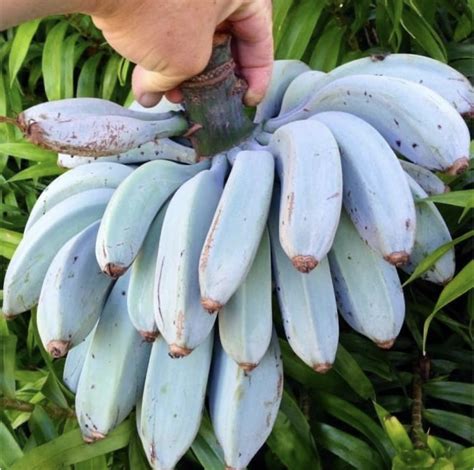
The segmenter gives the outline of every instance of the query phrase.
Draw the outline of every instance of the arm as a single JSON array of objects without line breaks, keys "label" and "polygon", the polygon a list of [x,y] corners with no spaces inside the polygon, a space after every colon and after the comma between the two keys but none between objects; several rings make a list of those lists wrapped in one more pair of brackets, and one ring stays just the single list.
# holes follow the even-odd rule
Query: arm
[{"label": "arm", "polygon": [[271,15],[271,0],[62,0],[2,0],[0,30],[10,27],[21,22],[42,16],[80,12],[91,15],[95,24],[103,33],[110,45],[122,55],[138,65],[133,72],[133,88],[138,100],[145,106],[151,106],[157,103],[165,91],[171,99],[180,100],[180,93],[175,89],[181,82],[201,72],[209,60],[212,46],[212,38],[216,30],[229,32],[233,35],[235,48],[234,56],[241,72],[250,85],[245,98],[246,104],[255,105],[262,99],[269,82],[273,58],[273,45]]}]

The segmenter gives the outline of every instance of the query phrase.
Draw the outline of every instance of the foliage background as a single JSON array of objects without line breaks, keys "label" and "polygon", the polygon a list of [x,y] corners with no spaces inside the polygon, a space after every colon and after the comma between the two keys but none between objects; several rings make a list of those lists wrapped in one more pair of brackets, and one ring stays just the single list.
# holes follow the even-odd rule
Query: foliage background
[{"label": "foliage background", "polygon": [[[415,279],[406,286],[407,320],[394,349],[385,353],[342,323],[341,343],[334,369],[325,376],[317,375],[294,356],[285,340],[281,341],[286,377],[285,394],[274,432],[249,468],[295,469],[367,469],[404,468],[473,469],[474,461],[472,408],[474,400],[472,380],[472,345],[474,312],[472,244],[472,195],[473,169],[449,183],[454,191],[438,203],[456,242],[458,275],[443,289]],[[276,58],[302,59],[314,68],[329,71],[337,65],[369,54],[391,51],[424,54],[450,64],[472,79],[474,74],[473,24],[474,0],[274,0],[274,22]],[[133,415],[105,440],[93,445],[83,445],[73,413],[74,397],[61,382],[64,360],[51,361],[40,344],[34,311],[9,323],[0,318],[0,467],[18,469],[148,469],[135,429]],[[69,97],[98,96],[125,104],[130,103],[130,64],[113,52],[86,16],[74,15],[32,21],[0,34],[0,115],[14,116],[35,103]],[[1,278],[20,238],[27,216],[39,193],[62,170],[56,166],[56,155],[25,143],[14,127],[0,124],[0,256]],[[222,458],[206,415],[198,439],[177,468],[223,469]],[[434,317],[426,340],[426,359],[421,356],[429,318]],[[421,406],[422,415],[412,412]]]}]

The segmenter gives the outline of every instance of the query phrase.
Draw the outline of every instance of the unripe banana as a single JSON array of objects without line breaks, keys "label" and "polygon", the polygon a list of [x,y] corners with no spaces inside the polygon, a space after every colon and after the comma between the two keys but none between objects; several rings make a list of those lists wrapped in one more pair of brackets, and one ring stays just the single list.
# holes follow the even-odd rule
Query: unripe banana
[{"label": "unripe banana", "polygon": [[226,466],[230,470],[244,469],[267,439],[270,434],[278,412],[283,390],[283,369],[277,335],[274,331],[269,348],[259,365],[252,372],[247,372],[240,368],[234,360],[228,356],[220,345],[216,344],[210,384],[209,399],[211,419],[216,436],[224,452]]},{"label": "unripe banana", "polygon": [[221,195],[227,170],[227,161],[225,155],[214,156],[212,169],[201,172],[182,185],[172,197],[164,219],[157,259],[153,294],[155,305],[155,320],[161,333],[170,347],[170,354],[174,357],[181,357],[187,355],[206,339],[212,329],[215,321],[215,316],[208,313],[200,303],[199,272],[199,261],[204,242]]},{"label": "unripe banana", "polygon": [[228,355],[246,371],[251,371],[258,365],[268,348],[272,334],[272,285],[270,244],[268,232],[266,229],[262,237],[259,248],[251,268],[247,276],[236,292],[219,313],[219,335],[222,346]]},{"label": "unripe banana", "polygon": [[25,228],[25,233],[29,230],[34,223],[53,207],[67,198],[81,192],[94,189],[109,188],[115,189],[133,170],[127,166],[115,163],[107,163],[97,162],[96,165],[79,168],[62,174],[46,187],[37,200],[31,212]]},{"label": "unripe banana", "polygon": [[272,137],[269,147],[275,156],[282,188],[281,192],[279,229],[281,245],[295,267],[306,274],[316,267],[321,260],[325,258],[332,245],[340,214],[342,202],[342,174],[340,156],[337,143],[331,132],[324,124],[309,120],[292,122],[277,130]]},{"label": "unripe banana", "polygon": [[330,265],[339,311],[348,324],[356,331],[372,340],[380,347],[386,349],[392,347],[399,333],[403,323],[405,312],[405,306],[403,293],[399,278],[395,267],[387,262],[368,246],[360,237],[348,216],[343,211],[333,247],[329,255]]},{"label": "unripe banana", "polygon": [[149,342],[153,342],[159,334],[154,317],[154,288],[155,282],[154,278],[155,274],[160,237],[164,218],[169,204],[165,203],[156,216],[152,223],[141,248],[130,270],[131,275],[130,279],[128,301],[128,308],[131,322],[145,340]]},{"label": "unripe banana", "polygon": [[150,352],[150,345],[144,341],[131,323],[128,314],[127,301],[129,274],[116,281],[98,323],[88,351],[78,385],[76,397],[76,413],[81,431],[86,442],[92,442],[104,438],[109,432],[126,418],[142,393]]},{"label": "unripe banana", "polygon": [[82,165],[99,162],[113,162],[125,164],[130,164],[141,163],[156,160],[168,160],[183,163],[191,164],[197,162],[197,156],[193,148],[182,145],[168,138],[163,138],[142,144],[137,147],[122,153],[114,155],[96,157],[92,156],[78,156],[61,153],[58,154],[58,166],[65,168],[74,168]]},{"label": "unripe banana", "polygon": [[55,358],[64,356],[70,348],[76,346],[86,338],[97,322],[112,285],[112,280],[102,273],[95,258],[95,243],[99,224],[99,220],[72,238],[58,251],[48,269],[42,285],[37,312],[37,321],[40,337],[47,351]]},{"label": "unripe banana", "polygon": [[113,189],[96,189],[83,192],[70,197],[56,205],[35,223],[34,228],[27,232],[18,246],[7,269],[4,282],[4,295],[3,312],[6,317],[12,317],[33,307],[38,301],[44,277],[51,262],[62,246],[72,237],[101,217],[114,191]]},{"label": "unripe banana", "polygon": [[243,151],[238,153],[217,208],[204,244],[199,263],[199,279],[202,305],[207,310],[214,313],[220,310],[241,285],[247,274],[255,257],[265,226],[270,204],[274,177],[274,158],[268,151]]},{"label": "unripe banana", "polygon": [[168,346],[163,338],[159,337],[153,345],[142,398],[139,425],[139,434],[150,465],[155,469],[166,470],[172,469],[190,447],[198,432],[202,416],[209,372],[212,357],[213,339],[213,334],[209,334],[206,340],[193,351],[192,355],[179,359],[172,359],[168,354]]},{"label": "unripe banana", "polygon": [[33,143],[47,149],[67,154],[91,156],[102,156],[118,154],[129,150],[153,140],[183,134],[187,128],[187,123],[185,119],[177,115],[164,120],[156,121],[146,121],[124,116],[103,116],[79,115],[62,119],[36,121],[31,124],[24,124],[21,128],[28,140]]},{"label": "unripe banana", "polygon": [[63,373],[63,381],[71,392],[76,393],[79,380],[83,367],[89,346],[90,346],[95,331],[95,327],[86,338],[86,339],[73,348],[67,353]]},{"label": "unripe banana", "polygon": [[450,188],[435,174],[429,170],[418,165],[406,161],[400,160],[400,163],[404,171],[416,181],[429,196],[439,195],[450,191]]},{"label": "unripe banana", "polygon": [[272,252],[273,271],[276,287],[276,291],[282,316],[284,329],[289,343],[294,352],[308,365],[319,373],[325,373],[331,368],[335,358],[338,345],[339,328],[335,295],[327,258],[324,258],[316,268],[308,274],[303,274],[295,270],[291,262],[282,249],[279,239],[279,190],[274,193],[269,223]]},{"label": "unripe banana", "polygon": [[204,161],[195,165],[181,165],[165,161],[153,161],[142,165],[123,181],[109,203],[102,219],[97,239],[96,250],[96,257],[103,271],[112,277],[118,277],[126,271],[137,255],[154,218],[163,204],[177,188],[190,178],[199,172],[209,167],[209,161]]},{"label": "unripe banana", "polygon": [[267,91],[264,98],[257,107],[254,122],[259,123],[277,115],[279,110],[283,96],[288,86],[296,76],[311,69],[305,63],[298,60],[277,60],[273,62],[272,76]]},{"label": "unripe banana", "polygon": [[359,74],[396,77],[408,80],[422,85],[432,90],[444,98],[461,114],[470,114],[474,112],[474,89],[468,79],[456,70],[444,63],[424,56],[409,54],[390,54],[386,55],[375,55],[348,62],[334,69],[314,87],[313,94],[317,92],[328,84],[340,78]]},{"label": "unripe banana", "polygon": [[315,115],[311,118],[326,125],[331,130],[340,148],[343,177],[343,203],[347,212],[362,238],[385,259],[397,267],[407,263],[414,244],[416,220],[416,213],[412,195],[403,170],[395,154],[382,136],[371,126],[361,119],[351,114],[339,112],[328,112]]},{"label": "unripe banana", "polygon": [[[452,241],[449,230],[443,218],[433,202],[425,201],[416,204],[417,229],[416,231],[414,248],[410,258],[410,263],[401,268],[406,272],[411,274],[420,262],[440,246]],[[432,267],[420,277],[426,280],[438,284],[445,285],[452,279],[455,273],[455,253],[453,247],[448,252],[435,262]],[[408,175],[406,177],[415,200],[426,199],[428,195],[416,181]]]},{"label": "unripe banana", "polygon": [[300,105],[307,100],[310,95],[314,93],[314,90],[318,88],[319,83],[323,82],[327,74],[320,71],[309,70],[302,73],[291,81],[284,94],[279,114],[281,116],[295,109]]},{"label": "unripe banana", "polygon": [[337,79],[312,96],[297,109],[278,118],[271,119],[264,127],[265,131],[272,132],[287,122],[305,118],[314,114],[326,111],[340,111],[354,114],[363,119],[376,128],[393,148],[410,160],[429,169],[445,171],[450,174],[455,175],[464,172],[469,167],[469,152],[470,138],[467,126],[463,119],[448,102],[431,90],[421,85],[403,79],[385,76],[358,75]]}]

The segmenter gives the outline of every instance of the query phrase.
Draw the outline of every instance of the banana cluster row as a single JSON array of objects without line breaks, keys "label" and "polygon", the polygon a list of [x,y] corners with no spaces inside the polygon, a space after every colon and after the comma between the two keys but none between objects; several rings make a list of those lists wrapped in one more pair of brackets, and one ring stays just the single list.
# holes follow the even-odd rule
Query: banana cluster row
[{"label": "banana cluster row", "polygon": [[[158,469],[172,469],[191,445],[198,430],[207,392],[214,429],[229,468],[245,468],[271,432],[282,395],[283,373],[278,341],[272,322],[272,284],[275,288],[287,340],[296,354],[316,372],[327,372],[334,361],[339,337],[338,311],[352,328],[385,349],[392,346],[402,326],[406,309],[398,268],[410,274],[425,257],[452,238],[435,204],[422,199],[448,190],[433,170],[457,174],[469,166],[469,131],[460,114],[473,113],[474,93],[468,81],[448,66],[419,56],[396,55],[363,59],[345,65],[328,74],[312,71],[299,61],[276,61],[269,91],[257,110],[255,136],[227,153],[196,163],[196,154],[182,140],[169,138],[183,131],[181,117],[174,110],[162,113],[128,110],[101,100],[69,100],[44,104],[26,111],[20,122],[29,122],[28,134],[48,135],[50,147],[76,155],[60,154],[60,164],[73,169],[54,180],[39,197],[5,277],[3,313],[10,319],[38,304],[38,328],[43,343],[53,357],[67,356],[63,380],[76,394],[76,411],[84,438],[91,442],[104,437],[137,406],[137,428],[150,464]],[[444,285],[456,272],[452,248],[423,275],[426,280]],[[113,118],[121,137],[106,143],[101,132]],[[67,121],[75,117],[80,138],[70,138]],[[91,121],[100,146],[91,142]]]}]

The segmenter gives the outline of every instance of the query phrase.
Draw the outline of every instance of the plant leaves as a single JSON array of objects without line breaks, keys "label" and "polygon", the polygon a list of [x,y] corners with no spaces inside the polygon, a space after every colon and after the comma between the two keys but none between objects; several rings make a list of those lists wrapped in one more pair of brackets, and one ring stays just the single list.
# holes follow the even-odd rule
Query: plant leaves
[{"label": "plant leaves", "polygon": [[10,142],[6,143],[0,143],[0,153],[4,153],[10,155],[21,158],[26,160],[33,161],[44,163],[55,163],[57,158],[57,154],[55,152],[43,149],[31,143],[21,142]]},{"label": "plant leaves", "polygon": [[446,430],[451,433],[456,435],[472,443],[474,435],[474,420],[470,417],[449,411],[434,409],[425,409],[423,412],[423,418],[432,424]]},{"label": "plant leaves", "polygon": [[15,365],[16,353],[17,337],[14,335],[9,335],[7,336],[0,336],[0,390],[5,397],[15,398]]},{"label": "plant leaves", "polygon": [[474,385],[466,383],[458,382],[436,381],[432,381],[424,384],[423,389],[428,395],[434,398],[445,400],[451,402],[462,404],[474,407]]},{"label": "plant leaves", "polygon": [[11,182],[25,180],[43,177],[50,176],[56,176],[61,174],[68,170],[58,167],[56,163],[38,163],[17,173],[7,181]]},{"label": "plant leaves", "polygon": [[427,198],[420,200],[416,202],[422,203],[425,201],[429,201],[461,207],[465,208],[470,209],[474,208],[474,189],[466,190],[455,191],[437,195],[431,196]]},{"label": "plant leaves", "polygon": [[23,456],[23,452],[21,448],[17,442],[14,437],[4,423],[0,421],[0,467],[3,468],[9,468],[12,464]]}]

